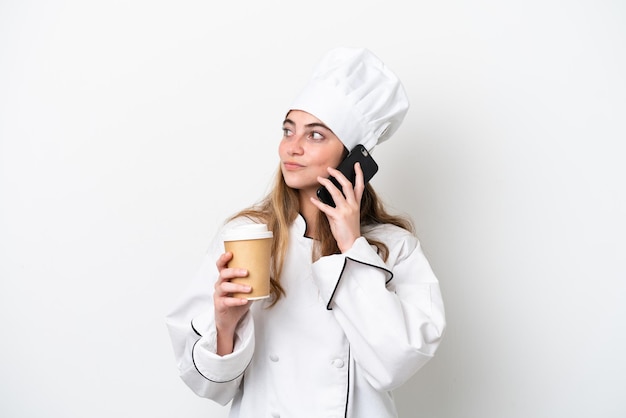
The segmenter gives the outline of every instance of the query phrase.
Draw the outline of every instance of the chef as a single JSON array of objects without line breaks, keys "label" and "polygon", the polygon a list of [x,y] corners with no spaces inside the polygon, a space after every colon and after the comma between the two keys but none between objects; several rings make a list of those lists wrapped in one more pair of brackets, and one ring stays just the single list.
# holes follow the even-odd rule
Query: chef
[{"label": "chef", "polygon": [[[229,417],[364,417],[381,418],[398,416],[390,391],[402,385],[433,357],[445,332],[445,313],[439,285],[408,219],[388,213],[371,185],[364,180],[362,167],[356,163],[354,184],[335,168],[350,150],[361,144],[369,151],[391,137],[403,120],[410,104],[400,80],[369,50],[362,48],[334,48],[321,59],[310,80],[291,105],[283,122],[283,136],[278,148],[279,166],[274,187],[264,199],[227,220],[213,239],[196,276],[168,314],[166,320],[181,378],[195,393],[224,405],[232,401]],[[231,281],[249,274],[245,269],[227,267],[233,255],[224,251],[223,236],[235,227],[250,223],[265,223],[273,230],[271,298],[252,301],[232,295],[237,292],[251,292],[251,287]],[[325,185],[334,200],[333,205],[319,201],[316,191]],[[342,189],[328,179],[334,177]]]}]

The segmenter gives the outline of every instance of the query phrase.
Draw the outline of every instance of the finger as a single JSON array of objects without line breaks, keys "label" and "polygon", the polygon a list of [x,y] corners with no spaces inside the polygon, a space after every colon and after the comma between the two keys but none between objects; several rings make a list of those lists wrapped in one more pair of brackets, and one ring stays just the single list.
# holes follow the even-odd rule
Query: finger
[{"label": "finger", "polygon": [[249,300],[245,298],[229,297],[224,297],[222,300],[223,305],[227,307],[234,307],[246,305],[249,301]]},{"label": "finger", "polygon": [[248,270],[241,268],[224,268],[220,273],[220,277],[224,280],[230,280],[236,278],[240,278],[247,277],[248,273]]},{"label": "finger", "polygon": [[228,314],[228,308],[236,307],[247,304],[248,299],[244,297],[235,297],[231,295],[218,295],[217,292],[214,296],[214,305],[217,312],[224,314]]},{"label": "finger", "polygon": [[252,287],[244,284],[231,282],[229,281],[224,281],[219,286],[220,291],[224,294],[241,293],[249,293],[252,291]]},{"label": "finger", "polygon": [[355,169],[355,182],[354,189],[357,201],[360,202],[365,188],[364,175],[360,163],[356,162],[354,167]]},{"label": "finger", "polygon": [[326,187],[326,188],[330,194],[336,204],[341,200],[345,200],[345,198],[341,191],[336,187],[334,183],[327,178],[322,177],[318,177],[317,179],[320,184]]},{"label": "finger", "polygon": [[228,262],[232,260],[233,254],[230,252],[224,252],[218,259],[216,263],[219,272],[220,271],[228,266]]},{"label": "finger", "polygon": [[336,179],[341,185],[344,189],[347,187],[352,187],[352,184],[350,180],[340,171],[331,167],[328,167],[328,171],[330,175]]},{"label": "finger", "polygon": [[355,197],[353,194],[353,190],[354,186],[350,180],[342,173],[338,170],[329,167],[328,171],[340,184],[342,188],[343,195],[349,203],[353,203],[355,201]]},{"label": "finger", "polygon": [[247,277],[248,273],[247,269],[233,268],[225,268],[221,270],[217,280],[216,281],[214,287],[217,291],[223,283],[227,283],[231,280],[236,278],[240,278]]},{"label": "finger", "polygon": [[310,200],[317,208],[328,216],[330,215],[330,211],[334,210],[333,209],[332,207],[328,205],[316,198],[310,196]]}]

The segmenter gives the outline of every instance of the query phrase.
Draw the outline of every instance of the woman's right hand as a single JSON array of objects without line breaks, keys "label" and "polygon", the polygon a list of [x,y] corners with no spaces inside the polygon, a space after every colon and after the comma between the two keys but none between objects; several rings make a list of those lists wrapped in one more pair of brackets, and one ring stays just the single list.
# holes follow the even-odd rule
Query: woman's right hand
[{"label": "woman's right hand", "polygon": [[215,291],[213,296],[215,311],[215,321],[217,333],[217,354],[222,356],[233,352],[234,344],[234,337],[237,324],[250,308],[250,304],[247,299],[233,297],[232,293],[247,293],[251,292],[251,287],[246,285],[231,282],[232,279],[246,277],[248,274],[247,270],[239,268],[228,268],[227,265],[232,258],[232,253],[226,252],[220,256],[216,263],[217,268],[219,272],[219,277],[215,284]]}]

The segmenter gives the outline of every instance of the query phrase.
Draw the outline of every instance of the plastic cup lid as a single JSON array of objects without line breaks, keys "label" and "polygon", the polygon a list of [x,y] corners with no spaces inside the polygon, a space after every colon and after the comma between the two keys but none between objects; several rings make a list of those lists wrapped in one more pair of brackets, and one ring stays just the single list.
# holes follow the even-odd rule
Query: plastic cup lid
[{"label": "plastic cup lid", "polygon": [[223,240],[226,241],[249,240],[252,239],[264,239],[273,237],[273,233],[267,229],[267,224],[246,224],[230,229],[223,234]]}]

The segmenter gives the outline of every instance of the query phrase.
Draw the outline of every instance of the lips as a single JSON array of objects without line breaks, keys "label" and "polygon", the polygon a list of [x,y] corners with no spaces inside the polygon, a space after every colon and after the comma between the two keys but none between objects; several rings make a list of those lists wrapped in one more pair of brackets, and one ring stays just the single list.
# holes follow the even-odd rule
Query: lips
[{"label": "lips", "polygon": [[283,162],[283,166],[286,170],[291,171],[300,169],[304,167],[304,166],[295,162],[287,161],[288,162]]}]

